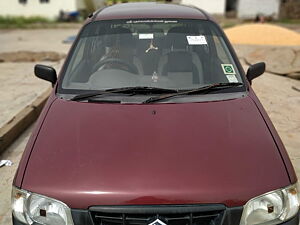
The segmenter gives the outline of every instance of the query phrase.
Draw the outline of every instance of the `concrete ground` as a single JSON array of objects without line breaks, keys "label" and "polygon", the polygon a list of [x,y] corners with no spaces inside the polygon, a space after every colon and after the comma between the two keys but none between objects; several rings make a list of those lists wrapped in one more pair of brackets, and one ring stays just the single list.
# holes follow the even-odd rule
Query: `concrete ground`
[{"label": "concrete ground", "polygon": [[23,152],[31,133],[32,129],[32,127],[31,127],[23,133],[9,149],[3,154],[0,156],[0,160],[3,159],[10,159],[13,163],[14,164],[10,167],[4,167],[0,168],[0,225],[11,225],[11,210],[10,206],[11,186],[14,174],[17,169],[18,165],[18,163],[20,160]]},{"label": "concrete ground", "polygon": [[32,29],[10,30],[0,30],[0,43],[2,43],[0,46],[0,53],[5,52],[18,51],[22,50],[23,51],[52,51],[65,53],[69,49],[70,45],[63,44],[62,41],[71,35],[77,35],[79,29],[75,28],[70,29],[36,29],[30,30]]},{"label": "concrete ground", "polygon": [[[300,178],[300,154],[299,150],[300,146],[300,93],[291,88],[300,86],[300,81],[276,75],[266,73],[253,82],[253,86],[258,96],[266,109],[281,137],[288,151],[297,173]],[[24,107],[32,101],[50,85],[34,77],[32,70],[34,63],[0,63],[0,80],[2,87],[0,91],[1,98],[0,103],[0,125],[6,108],[11,107],[5,115],[5,121],[9,120],[20,108]],[[0,46],[0,52],[5,52],[21,50],[42,51],[55,51],[63,53],[67,52],[70,45],[61,44],[61,41],[68,36],[76,34],[77,30],[73,29],[67,30],[30,30],[0,31],[0,43],[6,43]],[[15,171],[32,129],[31,126],[4,154],[0,155],[0,159],[10,159],[14,163],[12,167],[4,167],[0,168],[0,225],[11,225],[10,199],[11,185]],[[243,52],[238,52],[241,56]]]},{"label": "concrete ground", "polygon": [[[11,62],[4,62],[0,64],[0,81],[1,85],[0,92],[1,99],[0,100],[0,127],[6,123],[13,119],[13,117],[27,105],[29,105],[50,86],[50,83],[36,78],[34,75],[33,70],[35,64],[40,63],[52,66],[59,70],[62,62],[17,62],[19,63]],[[71,35],[76,35],[78,31],[77,29],[60,29],[52,30],[0,30],[0,43],[6,43],[0,45],[0,53],[6,52],[29,51],[33,51],[37,52],[44,51],[52,51],[60,53],[67,53],[70,47],[69,43],[64,45],[61,41]]]}]

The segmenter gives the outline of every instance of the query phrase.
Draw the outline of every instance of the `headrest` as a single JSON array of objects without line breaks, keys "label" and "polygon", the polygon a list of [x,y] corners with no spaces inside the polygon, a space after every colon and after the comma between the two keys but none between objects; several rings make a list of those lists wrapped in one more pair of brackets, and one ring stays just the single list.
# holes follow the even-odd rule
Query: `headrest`
[{"label": "headrest", "polygon": [[187,39],[186,37],[190,32],[188,28],[184,27],[172,27],[168,32],[166,40],[166,47],[168,48],[172,47],[174,49],[185,49],[188,45]]},{"label": "headrest", "polygon": [[188,28],[186,27],[184,27],[180,26],[182,27],[177,26],[179,27],[175,27],[171,28],[168,32],[168,35],[174,33],[182,33],[186,34],[190,32]]},{"label": "headrest", "polygon": [[111,30],[107,33],[116,34],[123,34],[125,33],[133,35],[132,34],[132,33],[130,29],[122,27],[116,27],[118,28],[109,29]]},{"label": "headrest", "polygon": [[116,27],[118,28],[109,29],[109,31],[105,34],[107,34],[105,38],[105,46],[107,47],[118,46],[124,47],[128,47],[130,48],[134,46],[134,41],[133,36],[130,30],[130,29],[125,28],[121,27]]}]

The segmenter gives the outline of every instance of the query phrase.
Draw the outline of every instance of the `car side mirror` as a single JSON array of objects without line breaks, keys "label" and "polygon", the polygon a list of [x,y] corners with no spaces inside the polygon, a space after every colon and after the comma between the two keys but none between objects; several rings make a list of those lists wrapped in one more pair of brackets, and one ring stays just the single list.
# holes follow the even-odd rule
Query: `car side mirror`
[{"label": "car side mirror", "polygon": [[251,81],[264,73],[265,71],[266,66],[264,62],[262,62],[254,64],[249,67],[246,75],[249,82],[251,83]]},{"label": "car side mirror", "polygon": [[55,69],[51,67],[43,65],[37,64],[34,69],[34,72],[37,77],[44,80],[48,81],[52,83],[52,86],[54,86],[57,80],[57,75]]}]

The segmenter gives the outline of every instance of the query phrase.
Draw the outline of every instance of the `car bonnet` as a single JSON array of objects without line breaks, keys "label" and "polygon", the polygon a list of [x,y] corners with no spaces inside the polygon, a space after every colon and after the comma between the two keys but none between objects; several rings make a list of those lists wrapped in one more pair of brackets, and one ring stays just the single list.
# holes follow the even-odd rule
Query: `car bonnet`
[{"label": "car bonnet", "polygon": [[289,179],[283,162],[268,128],[251,98],[244,97],[232,100],[196,103],[139,105],[133,104],[106,104],[75,102],[57,99],[51,107],[40,131],[27,166],[22,186],[24,189],[61,200],[71,207],[84,209],[94,205],[174,204],[211,203],[222,203],[228,206],[241,206],[253,197],[289,184]]}]

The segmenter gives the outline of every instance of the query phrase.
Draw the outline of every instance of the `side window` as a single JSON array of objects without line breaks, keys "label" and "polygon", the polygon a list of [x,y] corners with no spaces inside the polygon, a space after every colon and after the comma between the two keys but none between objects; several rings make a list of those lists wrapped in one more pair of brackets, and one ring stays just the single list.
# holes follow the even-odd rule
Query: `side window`
[{"label": "side window", "polygon": [[49,0],[40,0],[40,3],[49,3],[51,1]]}]

